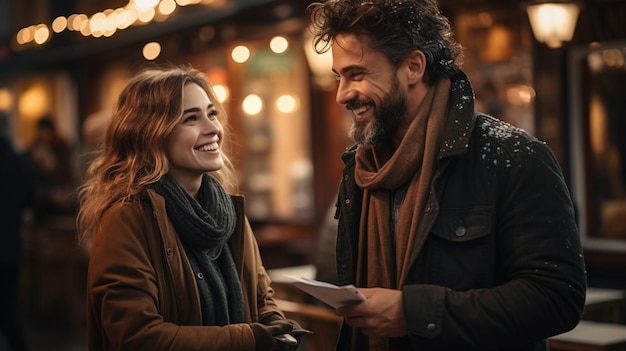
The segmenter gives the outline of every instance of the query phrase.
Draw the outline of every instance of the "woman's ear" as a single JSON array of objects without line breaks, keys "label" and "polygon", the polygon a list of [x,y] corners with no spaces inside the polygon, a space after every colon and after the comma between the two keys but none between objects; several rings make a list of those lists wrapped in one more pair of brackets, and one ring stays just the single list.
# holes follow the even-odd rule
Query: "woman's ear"
[{"label": "woman's ear", "polygon": [[426,58],[423,52],[419,50],[415,50],[409,54],[405,60],[408,69],[407,74],[407,79],[409,84],[414,84],[422,81],[425,73],[426,65]]}]

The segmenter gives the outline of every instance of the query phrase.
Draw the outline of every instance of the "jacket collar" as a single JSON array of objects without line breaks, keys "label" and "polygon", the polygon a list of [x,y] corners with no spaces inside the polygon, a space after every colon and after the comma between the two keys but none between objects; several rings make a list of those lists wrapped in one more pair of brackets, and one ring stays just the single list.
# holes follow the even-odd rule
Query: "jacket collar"
[{"label": "jacket collar", "polygon": [[464,72],[460,71],[451,78],[451,85],[448,112],[448,120],[446,129],[440,151],[439,159],[459,154],[464,153],[468,146],[470,135],[476,120],[476,115],[474,112],[474,92],[469,80]]}]

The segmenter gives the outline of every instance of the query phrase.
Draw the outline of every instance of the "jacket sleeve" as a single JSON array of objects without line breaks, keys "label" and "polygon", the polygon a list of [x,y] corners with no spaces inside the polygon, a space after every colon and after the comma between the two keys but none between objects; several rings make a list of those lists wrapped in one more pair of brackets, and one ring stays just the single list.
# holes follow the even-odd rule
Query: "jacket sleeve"
[{"label": "jacket sleeve", "polygon": [[415,349],[426,350],[446,348],[469,349],[479,347],[484,349],[531,343],[572,329],[580,320],[585,300],[586,284],[585,270],[580,239],[571,198],[556,160],[547,146],[532,138],[501,159],[499,178],[503,185],[499,189],[493,211],[493,229],[495,254],[493,258],[494,281],[493,285],[459,291],[440,285],[408,285],[403,288],[404,308],[408,332]]},{"label": "jacket sleeve", "polygon": [[147,238],[157,235],[152,224],[143,219],[152,214],[152,209],[143,210],[135,204],[127,204],[119,210],[113,210],[104,216],[101,225],[102,231],[95,236],[91,251],[88,278],[88,337],[91,350],[187,350],[246,350],[255,351],[254,335],[247,324],[235,324],[221,327],[217,326],[201,326],[201,322],[181,323],[165,316],[163,310],[178,311],[179,315],[184,314],[184,310],[194,306],[194,301],[189,301],[187,306],[171,306],[176,298],[194,296],[188,292],[176,291],[177,296],[168,296],[168,299],[160,299],[164,292],[160,292],[155,263],[163,257],[152,257],[150,246],[155,244],[156,240]]}]

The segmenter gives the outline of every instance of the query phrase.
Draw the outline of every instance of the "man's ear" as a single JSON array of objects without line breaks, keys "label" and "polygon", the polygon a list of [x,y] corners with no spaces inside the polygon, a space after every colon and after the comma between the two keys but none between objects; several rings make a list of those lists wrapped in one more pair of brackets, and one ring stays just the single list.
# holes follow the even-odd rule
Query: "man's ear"
[{"label": "man's ear", "polygon": [[405,60],[408,69],[407,74],[407,79],[409,84],[414,84],[422,80],[424,76],[426,68],[426,58],[423,52],[419,50],[415,50],[409,54]]}]

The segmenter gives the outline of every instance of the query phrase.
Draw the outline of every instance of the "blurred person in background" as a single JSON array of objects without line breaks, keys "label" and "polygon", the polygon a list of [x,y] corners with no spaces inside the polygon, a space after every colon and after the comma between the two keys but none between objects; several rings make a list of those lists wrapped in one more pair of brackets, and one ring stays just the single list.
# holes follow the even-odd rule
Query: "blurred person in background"
[{"label": "blurred person in background", "polygon": [[9,115],[4,112],[0,111],[0,280],[2,284],[0,291],[0,329],[9,346],[11,351],[22,351],[27,349],[19,296],[20,286],[20,272],[22,261],[22,242],[21,238],[24,212],[31,204],[33,193],[33,170],[28,158],[15,149],[10,138],[9,127]]},{"label": "blurred person in background", "polygon": [[293,350],[298,346],[281,341],[285,333],[291,333],[295,342],[306,332],[295,321],[287,320],[275,302],[270,280],[264,268],[255,238],[245,214],[243,197],[236,195],[236,174],[225,150],[229,136],[225,127],[226,115],[205,75],[189,66],[147,70],[135,76],[121,93],[99,157],[95,158],[88,170],[86,181],[79,194],[80,206],[78,221],[81,242],[91,246],[87,283],[88,343],[90,351],[109,350],[234,350]]},{"label": "blurred person in background", "polygon": [[76,198],[74,193],[76,181],[72,149],[68,142],[59,135],[54,121],[51,116],[47,115],[37,121],[35,139],[28,149],[27,152],[35,167],[35,197],[33,205],[33,214],[35,222],[41,223],[52,216],[74,215],[77,208]]},{"label": "blurred person in background", "polygon": [[309,5],[308,11],[317,52],[332,50],[333,68],[338,80],[337,102],[352,112],[353,121],[350,133],[356,144],[342,155],[344,167],[337,203],[338,230],[336,259],[339,285],[355,284],[368,300],[336,310],[345,318],[336,350],[421,350],[549,350],[547,338],[574,328],[582,316],[586,291],[585,267],[573,203],[556,158],[545,143],[502,121],[474,110],[473,87],[460,67],[462,47],[454,41],[449,20],[442,15],[435,0],[330,0]]}]

